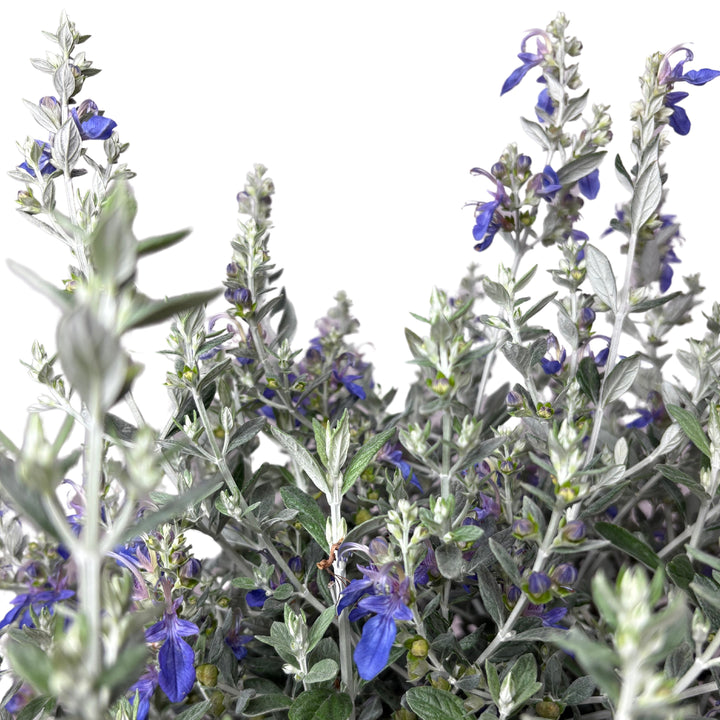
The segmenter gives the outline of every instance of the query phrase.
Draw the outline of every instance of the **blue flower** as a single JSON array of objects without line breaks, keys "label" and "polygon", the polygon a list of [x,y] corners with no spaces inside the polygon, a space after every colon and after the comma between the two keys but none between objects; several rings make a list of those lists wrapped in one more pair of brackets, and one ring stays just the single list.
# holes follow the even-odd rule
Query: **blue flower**
[{"label": "blue flower", "polygon": [[550,333],[547,340],[548,353],[551,358],[542,358],[540,361],[545,374],[552,375],[558,374],[562,370],[566,357],[566,351],[564,348],[560,349],[557,339],[554,334]]},{"label": "blue flower", "polygon": [[[56,172],[57,168],[52,163],[52,149],[49,143],[36,139],[35,143],[43,149],[38,160],[38,166],[42,175],[49,175]],[[33,177],[35,177],[35,171],[31,168],[27,162],[23,162],[19,167],[28,173]]]},{"label": "blue flower", "polygon": [[239,661],[243,660],[247,655],[248,651],[246,647],[246,644],[253,640],[253,635],[240,634],[236,631],[232,631],[225,639],[225,643],[231,650],[236,659]]},{"label": "blue flower", "polygon": [[35,628],[31,612],[37,615],[45,608],[52,616],[55,603],[68,599],[76,594],[71,590],[63,589],[63,584],[61,580],[56,586],[49,582],[45,583],[42,587],[31,587],[28,592],[19,594],[11,601],[12,607],[0,622],[0,629],[14,622],[19,618],[18,627]]},{"label": "blue flower", "polygon": [[590,173],[582,178],[578,182],[578,187],[582,195],[589,199],[595,199],[599,192],[600,187],[599,176],[599,170],[597,168]]},{"label": "blue flower", "polygon": [[546,87],[539,93],[536,108],[536,115],[538,118],[539,122],[544,123],[546,120],[546,116],[550,117],[554,114],[555,106],[549,94],[547,87]]},{"label": "blue flower", "polygon": [[354,658],[360,677],[367,681],[372,680],[388,663],[390,652],[397,633],[396,620],[412,620],[412,613],[407,604],[409,596],[409,578],[400,580],[394,571],[396,563],[388,563],[379,569],[374,566],[364,567],[358,566],[364,577],[350,582],[343,592],[338,607],[338,615],[345,608],[357,602],[357,607],[348,615],[351,621],[357,620],[370,613],[376,613],[363,626],[361,638],[354,652]]},{"label": "blue flower", "polygon": [[471,173],[476,175],[481,174],[493,181],[496,185],[496,192],[491,194],[494,200],[483,203],[476,203],[476,222],[473,228],[473,236],[477,243],[473,248],[477,251],[482,251],[488,248],[492,242],[496,233],[500,228],[501,216],[495,214],[506,199],[503,184],[486,171],[479,168],[472,168]]},{"label": "blue flower", "polygon": [[541,619],[543,627],[552,627],[560,629],[568,629],[558,623],[564,618],[568,611],[567,607],[559,607],[547,609],[544,604],[536,605],[530,604],[522,614],[530,617],[537,617]]},{"label": "blue flower", "polygon": [[150,666],[140,678],[129,690],[131,705],[134,705],[136,692],[137,693],[138,705],[136,716],[137,720],[145,720],[148,714],[150,705],[150,701],[158,684],[158,673],[156,667]]},{"label": "blue flower", "polygon": [[[676,46],[667,53],[662,60],[658,74],[658,82],[662,85],[672,86],[675,82],[686,82],[692,85],[701,86],[712,80],[719,75],[720,71],[707,68],[684,72],[684,64],[693,60],[693,53],[687,48],[683,46]],[[681,135],[687,135],[691,127],[691,123],[684,109],[677,104],[688,96],[688,92],[668,92],[665,98],[665,106],[672,111],[668,122],[675,132]],[[672,68],[670,64],[670,57],[678,52],[684,52],[685,57]]]},{"label": "blue flower", "polygon": [[[545,43],[547,35],[543,30],[535,29],[523,38],[521,45],[521,51],[517,57],[522,61],[522,65],[511,73],[504,83],[501,90],[502,95],[517,86],[531,69],[540,65],[548,49]],[[526,43],[531,37],[536,37],[536,53],[531,53],[526,51]]]},{"label": "blue flower", "polygon": [[163,642],[158,655],[159,669],[159,685],[172,703],[179,702],[187,696],[195,683],[194,652],[188,643],[181,638],[198,634],[199,630],[198,626],[194,623],[177,617],[177,608],[182,600],[178,599],[166,611],[162,619],[145,631],[145,637],[147,641],[152,643]]},{"label": "blue flower", "polygon": [[557,174],[550,165],[546,165],[540,177],[541,179],[541,188],[536,190],[536,194],[543,197],[549,202],[553,200],[556,194],[562,187]]},{"label": "blue flower", "polygon": [[71,108],[71,114],[77,126],[83,140],[91,140],[98,139],[105,140],[111,137],[113,129],[118,125],[114,120],[107,118],[99,112],[97,105],[91,100],[85,100],[76,108]]},{"label": "blue flower", "polygon": [[412,485],[422,489],[420,484],[412,470],[411,466],[407,461],[403,459],[403,455],[401,447],[398,443],[394,444],[389,442],[384,445],[376,456],[376,460],[389,463],[398,469],[401,473],[402,477],[406,482],[409,478]]}]

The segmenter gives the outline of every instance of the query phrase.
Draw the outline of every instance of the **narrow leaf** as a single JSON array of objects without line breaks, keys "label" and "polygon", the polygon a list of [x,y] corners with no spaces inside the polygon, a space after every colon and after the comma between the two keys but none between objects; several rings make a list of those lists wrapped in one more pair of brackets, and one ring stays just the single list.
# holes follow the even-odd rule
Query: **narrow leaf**
[{"label": "narrow leaf", "polygon": [[698,419],[690,412],[676,405],[668,404],[666,410],[673,420],[679,424],[683,431],[698,449],[709,458],[712,456],[709,443],[707,438]]},{"label": "narrow leaf", "polygon": [[274,426],[270,426],[271,433],[279,444],[290,456],[295,463],[303,470],[304,470],[315,486],[322,492],[327,494],[329,490],[326,479],[325,474],[315,461],[310,454],[294,437],[289,435],[273,425]]},{"label": "narrow leaf", "polygon": [[298,520],[311,536],[320,546],[325,553],[329,552],[329,547],[325,535],[325,519],[316,501],[297,487],[291,486],[285,486],[280,489],[280,493],[286,508],[298,511]]},{"label": "narrow leaf", "polygon": [[138,257],[146,256],[160,251],[170,247],[178,243],[187,237],[191,232],[190,228],[181,230],[166,234],[147,238],[137,242],[136,251]]},{"label": "narrow leaf", "polygon": [[662,562],[656,553],[642,540],[641,540],[624,528],[607,522],[599,522],[595,524],[595,529],[600,535],[625,552],[654,570],[661,566]]},{"label": "narrow leaf", "polygon": [[372,461],[381,448],[395,433],[395,428],[390,428],[372,437],[357,451],[344,474],[342,489],[343,495],[350,489],[357,479]]},{"label": "narrow leaf", "polygon": [[642,227],[650,218],[658,207],[662,194],[662,182],[658,162],[656,158],[642,173],[635,184],[631,207],[631,224],[635,233],[639,232]]},{"label": "narrow leaf", "polygon": [[222,288],[185,294],[167,298],[163,300],[155,300],[138,293],[133,311],[120,331],[145,327],[159,323],[179,313],[208,303],[223,292]]},{"label": "narrow leaf", "polygon": [[326,631],[338,614],[334,605],[327,608],[320,614],[311,627],[308,638],[307,652],[312,651],[319,641],[323,638]]},{"label": "narrow leaf", "polygon": [[238,428],[233,434],[228,444],[227,451],[230,452],[245,444],[257,435],[265,425],[265,417],[257,417],[248,421]]},{"label": "narrow leaf", "polygon": [[557,171],[558,179],[563,186],[569,185],[577,181],[586,176],[600,165],[607,151],[601,151],[583,155],[574,159],[567,163]]}]

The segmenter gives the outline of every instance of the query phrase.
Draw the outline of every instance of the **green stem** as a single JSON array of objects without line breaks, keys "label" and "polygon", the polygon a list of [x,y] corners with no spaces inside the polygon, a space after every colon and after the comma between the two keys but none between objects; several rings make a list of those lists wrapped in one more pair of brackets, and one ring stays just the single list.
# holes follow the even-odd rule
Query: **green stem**
[{"label": "green stem", "polygon": [[[103,670],[101,599],[101,590],[100,583],[102,567],[102,557],[100,543],[103,440],[101,419],[102,414],[98,406],[90,409],[90,423],[86,435],[86,469],[84,486],[85,492],[85,513],[86,523],[81,537],[82,543],[81,551],[75,556],[78,567],[80,605],[87,624],[87,632],[84,663],[86,676],[90,687],[94,687]],[[89,719],[101,717],[103,710],[97,690],[88,698],[83,710],[84,716]]]},{"label": "green stem", "polygon": [[214,457],[214,461],[224,480],[234,497],[243,515],[243,519],[248,523],[250,529],[257,534],[279,569],[286,575],[288,581],[301,596],[318,611],[322,612],[326,609],[324,605],[310,593],[308,589],[297,578],[275,546],[272,540],[262,528],[253,514],[248,511],[248,504],[238,487],[230,471],[217,443],[210,420],[197,388],[193,387],[192,392],[198,411],[203,426]]},{"label": "green stem", "polygon": [[608,356],[604,373],[597,406],[595,413],[591,435],[586,454],[586,465],[592,461],[597,446],[605,409],[605,381],[609,376],[616,364],[619,346],[623,331],[623,326],[629,312],[630,306],[629,299],[632,281],[632,270],[637,243],[637,231],[630,233],[625,272],[624,284],[620,294],[620,302],[615,316]]}]

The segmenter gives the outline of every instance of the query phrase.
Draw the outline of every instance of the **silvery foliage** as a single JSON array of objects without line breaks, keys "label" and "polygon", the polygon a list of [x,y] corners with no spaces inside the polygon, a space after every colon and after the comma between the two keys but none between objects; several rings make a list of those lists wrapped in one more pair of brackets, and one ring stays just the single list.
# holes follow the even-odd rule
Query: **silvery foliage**
[{"label": "silvery foliage", "polygon": [[[48,141],[31,138],[21,146],[19,209],[25,217],[68,247],[73,262],[62,286],[12,262],[15,272],[61,311],[53,351],[36,342],[27,366],[43,392],[20,446],[0,432],[2,584],[17,595],[3,622],[5,667],[13,683],[0,705],[1,718],[328,718],[457,720],[523,717],[663,718],[712,716],[717,701],[720,595],[718,537],[720,305],[707,314],[707,333],[677,353],[694,386],[668,379],[661,350],[671,329],[688,321],[702,289],[696,276],[683,278],[685,288],[666,294],[669,243],[680,228],[665,215],[667,125],[685,127],[670,80],[704,84],[660,54],[649,56],[635,109],[631,169],[617,156],[614,167],[629,193],[611,227],[626,236],[626,267],[618,275],[604,250],[618,235],[586,241],[577,231],[583,181],[602,164],[611,135],[607,106],[596,105],[587,119],[577,62],[581,48],[562,15],[523,41],[522,65],[505,83],[510,90],[530,71],[540,71],[546,93],[523,127],[544,152],[546,169],[533,175],[529,157],[511,144],[491,172],[475,172],[497,186],[493,202],[478,204],[479,249],[486,251],[496,234],[509,243],[512,260],[491,277],[472,266],[455,294],[433,289],[429,310],[406,335],[418,373],[401,413],[388,411],[395,392],[382,394],[352,337],[358,326],[342,293],[305,350],[294,341],[295,315],[269,254],[273,185],[264,166],[255,166],[238,198],[240,219],[224,281],[226,310],[208,319],[204,308],[222,289],[150,299],[134,284],[138,261],[185,238],[185,230],[139,241],[131,230],[136,208],[116,124],[77,96],[96,70],[78,47],[87,40],[63,14],[48,57],[32,64],[52,76],[54,96],[26,105]],[[162,429],[147,426],[132,387],[141,369],[122,344],[128,330],[172,320],[165,350],[171,364],[166,381],[175,409]],[[550,272],[556,291],[528,298],[538,266],[520,269],[529,251],[556,258]],[[218,557],[198,563],[184,534],[191,529],[207,535],[222,547]],[[261,463],[255,458],[260,436],[286,453],[285,463]],[[59,430],[48,433],[50,411]]]}]

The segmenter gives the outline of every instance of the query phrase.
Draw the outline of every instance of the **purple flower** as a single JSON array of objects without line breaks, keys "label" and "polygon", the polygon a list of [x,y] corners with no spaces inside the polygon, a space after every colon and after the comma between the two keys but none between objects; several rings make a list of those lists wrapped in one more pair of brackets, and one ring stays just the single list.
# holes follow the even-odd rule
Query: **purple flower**
[{"label": "purple flower", "polygon": [[599,176],[599,170],[597,168],[590,173],[582,178],[578,182],[578,187],[582,195],[589,199],[595,199],[599,192],[600,187]]},{"label": "purple flower", "polygon": [[543,197],[549,202],[553,200],[556,194],[562,187],[556,172],[555,172],[551,166],[546,165],[540,177],[541,179],[541,188],[536,190],[536,194]]},{"label": "purple flower", "polygon": [[240,634],[238,629],[234,628],[225,638],[225,642],[231,650],[236,659],[239,661],[243,660],[247,655],[248,651],[246,645],[253,639],[253,635]]},{"label": "purple flower", "polygon": [[137,692],[138,706],[136,720],[145,720],[148,714],[150,705],[150,701],[158,684],[158,671],[154,666],[150,666],[140,678],[129,690],[131,705],[135,703],[135,695]]},{"label": "purple flower", "polygon": [[[548,36],[543,30],[535,29],[523,38],[521,45],[521,51],[517,57],[522,61],[522,65],[511,73],[504,83],[501,90],[502,95],[517,86],[532,68],[539,66],[548,50],[545,40]],[[531,53],[526,51],[526,43],[531,37],[536,37],[536,53]]]},{"label": "purple flower", "polygon": [[[720,75],[720,71],[707,68],[684,72],[684,64],[693,60],[693,53],[687,48],[683,46],[675,46],[663,58],[658,74],[658,80],[660,84],[671,86],[677,82],[687,82],[692,85],[699,86],[703,85]],[[684,109],[677,104],[688,96],[688,92],[668,92],[665,98],[665,106],[672,111],[668,122],[675,132],[681,135],[687,135],[691,127],[690,121]],[[679,52],[684,52],[686,57],[671,68],[670,57]]]},{"label": "purple flower", "polygon": [[180,597],[166,609],[163,618],[145,631],[145,637],[147,641],[152,643],[163,642],[158,655],[159,669],[159,685],[172,703],[179,702],[187,696],[195,683],[194,652],[188,643],[181,638],[198,634],[199,630],[198,626],[194,623],[177,617],[177,608],[181,602]]},{"label": "purple flower", "polygon": [[539,94],[536,106],[536,115],[541,123],[544,123],[546,119],[545,116],[551,117],[555,110],[555,105],[550,97],[548,89],[544,88]]},{"label": "purple flower", "polygon": [[412,612],[407,606],[409,595],[409,579],[405,578],[401,581],[393,571],[396,563],[388,563],[379,569],[373,566],[357,568],[363,573],[363,578],[351,581],[342,594],[338,607],[338,615],[347,607],[357,603],[357,607],[350,612],[349,619],[355,621],[370,613],[376,613],[363,626],[361,638],[354,652],[354,658],[360,677],[367,681],[373,679],[387,664],[390,652],[397,633],[396,620],[412,620]]},{"label": "purple flower", "polygon": [[11,602],[12,607],[0,622],[0,629],[9,625],[19,618],[18,627],[35,628],[31,612],[37,615],[45,608],[52,616],[55,603],[74,597],[74,591],[63,588],[63,580],[54,585],[48,581],[41,587],[31,587],[28,592],[17,595]]},{"label": "purple flower", "polygon": [[547,609],[544,604],[536,605],[530,604],[522,614],[530,617],[537,617],[541,619],[543,627],[552,627],[562,629],[568,629],[558,623],[564,618],[568,611],[567,607],[559,607]]},{"label": "purple flower", "polygon": [[558,374],[562,370],[566,357],[566,350],[563,348],[561,349],[554,334],[550,333],[547,340],[549,358],[542,358],[540,361],[545,374],[552,375]]},{"label": "purple flower", "polygon": [[394,443],[387,442],[381,449],[375,459],[381,462],[385,462],[390,464],[397,468],[401,473],[402,478],[406,481],[410,479],[411,484],[421,489],[421,485],[414,474],[410,465],[407,461],[403,459],[402,449],[399,443]]},{"label": "purple flower", "polygon": [[71,114],[74,119],[83,140],[93,140],[98,139],[105,140],[111,137],[113,129],[118,125],[114,120],[105,117],[100,113],[96,104],[91,100],[85,100],[76,108],[71,108]]},{"label": "purple flower", "polygon": [[[49,175],[56,172],[57,168],[52,163],[52,149],[49,143],[36,139],[35,143],[43,149],[37,163],[41,173],[41,175]],[[27,162],[24,162],[18,167],[27,172],[33,177],[35,177],[35,171],[31,168]]]},{"label": "purple flower", "polygon": [[471,174],[481,174],[487,177],[496,184],[496,193],[490,193],[494,199],[485,203],[480,202],[476,204],[476,222],[473,228],[473,236],[477,243],[473,248],[477,251],[483,251],[489,247],[500,227],[501,216],[495,216],[497,211],[506,198],[502,183],[486,171],[479,168],[472,168]]},{"label": "purple flower", "polygon": [[246,602],[249,607],[258,608],[262,608],[267,598],[267,592],[263,589],[259,588],[249,591],[246,595]]}]

